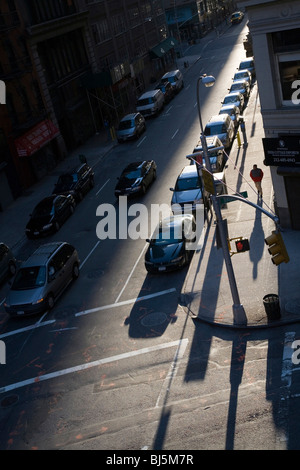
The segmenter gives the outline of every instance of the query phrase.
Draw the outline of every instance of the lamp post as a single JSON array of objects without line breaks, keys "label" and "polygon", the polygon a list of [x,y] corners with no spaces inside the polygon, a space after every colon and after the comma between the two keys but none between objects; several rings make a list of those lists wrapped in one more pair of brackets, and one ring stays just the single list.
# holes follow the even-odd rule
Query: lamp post
[{"label": "lamp post", "polygon": [[[225,230],[220,206],[218,202],[215,194],[211,194],[211,199],[217,221],[222,248],[230,286],[233,300],[233,313],[235,324],[245,324],[246,320],[245,312],[243,306],[240,302],[239,296],[232,264]],[[203,75],[198,78],[197,83],[197,104],[201,134],[202,149],[206,167],[210,174],[212,174],[209,152],[208,151],[206,137],[204,133],[201,115],[199,92],[199,84],[201,80],[206,87],[214,86],[215,81],[215,77]]]}]

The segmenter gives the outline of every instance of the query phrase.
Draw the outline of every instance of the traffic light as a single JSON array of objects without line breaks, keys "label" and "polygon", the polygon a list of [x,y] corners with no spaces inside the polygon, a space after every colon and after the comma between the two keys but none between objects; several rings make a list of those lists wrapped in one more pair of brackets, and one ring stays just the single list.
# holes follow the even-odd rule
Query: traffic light
[{"label": "traffic light", "polygon": [[235,240],[236,250],[237,248],[237,253],[245,252],[250,250],[249,242],[247,238],[242,238],[236,241]]},{"label": "traffic light", "polygon": [[281,233],[277,230],[276,231],[272,231],[272,235],[268,236],[265,240],[265,243],[269,246],[268,251],[272,256],[272,262],[277,266],[283,262],[288,263],[289,261],[290,260],[286,249],[284,243]]}]

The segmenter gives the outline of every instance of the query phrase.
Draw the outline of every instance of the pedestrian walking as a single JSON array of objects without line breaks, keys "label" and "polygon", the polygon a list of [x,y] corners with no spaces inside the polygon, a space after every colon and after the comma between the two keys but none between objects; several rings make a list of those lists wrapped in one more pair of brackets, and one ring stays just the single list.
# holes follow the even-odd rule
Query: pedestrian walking
[{"label": "pedestrian walking", "polygon": [[264,173],[263,172],[260,168],[259,169],[255,163],[253,166],[253,168],[250,172],[250,176],[253,181],[254,181],[256,188],[258,192],[258,196],[262,198],[262,189],[261,182],[263,178]]}]

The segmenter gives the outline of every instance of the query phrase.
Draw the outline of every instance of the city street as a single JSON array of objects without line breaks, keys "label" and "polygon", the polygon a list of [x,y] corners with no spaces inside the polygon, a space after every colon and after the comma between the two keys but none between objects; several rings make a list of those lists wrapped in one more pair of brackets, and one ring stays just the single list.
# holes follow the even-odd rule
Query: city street
[{"label": "city street", "polygon": [[24,240],[19,246],[17,259],[23,261],[41,244],[50,241],[67,241],[77,248],[81,262],[80,278],[71,283],[51,311],[39,317],[10,319],[4,310],[4,298],[9,287],[7,283],[0,286],[0,338],[6,345],[6,365],[1,366],[0,393],[1,450],[37,449],[96,450],[181,450],[185,451],[238,449],[282,450],[299,448],[298,409],[299,369],[291,360],[292,344],[300,335],[300,325],[249,331],[221,328],[195,321],[184,311],[180,296],[189,267],[172,273],[155,275],[147,274],[144,263],[147,241],[122,238],[99,240],[95,231],[100,219],[96,210],[103,204],[113,204],[119,217],[119,206],[114,194],[114,189],[121,172],[129,162],[154,159],[157,164],[157,177],[145,195],[127,204],[142,202],[150,210],[152,204],[170,204],[173,186],[180,171],[188,162],[185,157],[192,152],[200,133],[196,97],[197,78],[204,73],[216,76],[215,86],[210,89],[200,86],[201,112],[204,125],[219,110],[240,60],[244,59],[243,39],[247,33],[246,21],[226,29],[222,35],[214,34],[189,47],[185,54],[199,56],[199,60],[185,73],[183,90],[165,107],[159,116],[147,121],[147,130],[138,140],[114,146],[104,158],[94,165],[95,186],[77,206],[74,213],[55,235],[39,240]]}]

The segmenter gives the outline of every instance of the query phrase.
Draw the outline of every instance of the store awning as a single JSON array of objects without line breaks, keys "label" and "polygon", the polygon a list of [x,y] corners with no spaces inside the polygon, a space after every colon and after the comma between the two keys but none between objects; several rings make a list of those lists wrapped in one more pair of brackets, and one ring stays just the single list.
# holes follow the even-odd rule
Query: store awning
[{"label": "store awning", "polygon": [[54,125],[52,121],[48,120],[44,120],[38,124],[25,134],[15,140],[15,146],[19,157],[24,157],[32,155],[54,138],[60,134],[59,129]]},{"label": "store awning", "polygon": [[150,57],[153,58],[159,58],[163,57],[166,53],[179,44],[177,40],[173,37],[168,37],[163,41],[150,50]]}]

